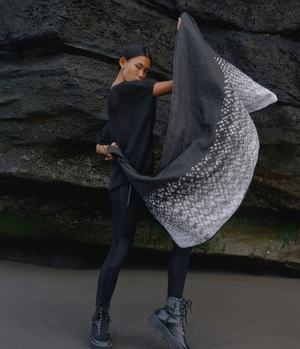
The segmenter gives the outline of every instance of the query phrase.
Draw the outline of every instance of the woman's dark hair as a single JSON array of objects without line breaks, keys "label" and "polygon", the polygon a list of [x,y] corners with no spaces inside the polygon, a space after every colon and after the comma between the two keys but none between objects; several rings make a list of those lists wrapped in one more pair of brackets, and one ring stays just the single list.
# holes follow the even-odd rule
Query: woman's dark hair
[{"label": "woman's dark hair", "polygon": [[[138,44],[133,44],[126,47],[121,54],[119,58],[119,61],[123,56],[127,61],[130,60],[132,58],[139,56],[145,56],[149,58],[150,60],[151,65],[152,63],[152,58],[150,53],[146,47],[142,45]],[[119,64],[118,70],[122,69],[121,68]]]}]

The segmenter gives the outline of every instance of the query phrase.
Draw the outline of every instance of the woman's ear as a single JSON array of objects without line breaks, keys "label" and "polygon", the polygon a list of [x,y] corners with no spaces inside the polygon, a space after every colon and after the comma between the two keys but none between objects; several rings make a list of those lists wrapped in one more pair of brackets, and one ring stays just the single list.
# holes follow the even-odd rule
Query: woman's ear
[{"label": "woman's ear", "polygon": [[127,61],[126,61],[125,57],[121,57],[119,61],[119,64],[122,69],[124,69]]}]

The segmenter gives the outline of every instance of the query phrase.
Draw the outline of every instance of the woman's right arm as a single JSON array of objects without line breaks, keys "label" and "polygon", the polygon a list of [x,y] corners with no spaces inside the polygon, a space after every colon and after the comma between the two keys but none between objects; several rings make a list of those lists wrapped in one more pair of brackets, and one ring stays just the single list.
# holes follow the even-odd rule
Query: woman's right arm
[{"label": "woman's right arm", "polygon": [[111,143],[110,136],[109,122],[107,122],[107,123],[102,129],[97,136],[96,152],[99,154],[104,155],[106,155],[108,147],[110,144]]},{"label": "woman's right arm", "polygon": [[109,145],[103,145],[97,144],[96,147],[96,151],[98,154],[105,155],[107,151],[107,149]]}]

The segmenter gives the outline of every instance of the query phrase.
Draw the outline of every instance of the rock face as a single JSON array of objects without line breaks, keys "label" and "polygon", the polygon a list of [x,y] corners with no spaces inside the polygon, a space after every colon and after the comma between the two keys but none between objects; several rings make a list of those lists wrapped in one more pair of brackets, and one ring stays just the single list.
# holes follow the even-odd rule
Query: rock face
[{"label": "rock face", "polygon": [[[177,18],[181,12],[188,12],[194,17],[208,43],[223,57],[261,84],[277,94],[279,103],[252,115],[258,130],[261,143],[260,156],[252,184],[243,205],[292,212],[297,215],[300,210],[300,28],[300,10],[298,1],[222,0],[199,1],[163,0],[159,1],[137,0],[68,0],[2,0],[0,18],[0,195],[12,196],[4,187],[8,182],[17,183],[18,179],[49,182],[57,181],[75,184],[81,187],[92,187],[99,191],[107,189],[111,166],[95,153],[95,136],[107,121],[106,102],[107,95],[117,71],[117,58],[126,45],[133,43],[145,43],[154,57],[153,71],[149,79],[159,80],[171,77]],[[154,134],[155,148],[158,159],[164,142],[168,119],[170,97],[161,97],[157,106],[157,122]]]}]

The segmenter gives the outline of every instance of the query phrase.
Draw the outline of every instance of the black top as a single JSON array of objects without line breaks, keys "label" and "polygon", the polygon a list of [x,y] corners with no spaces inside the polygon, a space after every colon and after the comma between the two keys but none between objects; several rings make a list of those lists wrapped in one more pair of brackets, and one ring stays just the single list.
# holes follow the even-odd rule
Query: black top
[{"label": "black top", "polygon": [[[133,168],[141,175],[151,175],[153,172],[153,166],[154,160],[152,142],[152,135],[155,119],[155,100],[153,97],[153,82],[145,82],[134,81],[130,82],[123,82],[113,87],[110,91],[108,97],[108,113],[109,121],[97,136],[97,143],[105,145],[116,142],[124,155],[130,162]],[[118,161],[113,161],[113,169],[109,189],[110,193],[116,188],[129,182]]]}]

